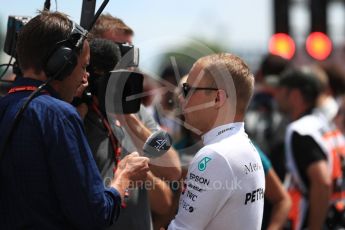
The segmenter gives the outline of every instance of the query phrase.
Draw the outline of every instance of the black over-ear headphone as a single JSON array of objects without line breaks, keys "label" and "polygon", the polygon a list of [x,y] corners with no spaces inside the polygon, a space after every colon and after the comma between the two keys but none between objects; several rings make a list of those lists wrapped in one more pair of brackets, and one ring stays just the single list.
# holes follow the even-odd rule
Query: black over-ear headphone
[{"label": "black over-ear headphone", "polygon": [[64,40],[57,42],[52,50],[46,59],[45,63],[44,70],[48,78],[52,78],[56,80],[62,80],[71,74],[74,68],[76,67],[78,59],[78,52],[82,49],[83,43],[87,36],[88,31],[83,28],[74,22],[72,20],[71,22],[73,26],[70,34],[68,38]]}]

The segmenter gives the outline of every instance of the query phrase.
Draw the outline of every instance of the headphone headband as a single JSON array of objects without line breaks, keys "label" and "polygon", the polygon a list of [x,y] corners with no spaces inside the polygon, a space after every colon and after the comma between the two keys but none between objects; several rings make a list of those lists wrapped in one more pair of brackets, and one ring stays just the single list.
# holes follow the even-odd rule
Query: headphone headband
[{"label": "headphone headband", "polygon": [[88,33],[89,32],[82,27],[73,21],[71,21],[72,23],[72,29],[70,34],[68,40],[70,40],[75,43],[72,44],[75,44],[75,47],[80,48],[82,46],[83,42],[87,37]]},{"label": "headphone headband", "polygon": [[70,34],[67,39],[57,42],[46,60],[45,69],[46,74],[49,78],[53,78],[57,80],[62,80],[70,74],[71,74],[73,70],[77,64],[78,56],[78,51],[82,49],[83,43],[87,37],[88,31],[79,25],[74,22],[75,21],[69,20],[72,24],[72,29]]}]

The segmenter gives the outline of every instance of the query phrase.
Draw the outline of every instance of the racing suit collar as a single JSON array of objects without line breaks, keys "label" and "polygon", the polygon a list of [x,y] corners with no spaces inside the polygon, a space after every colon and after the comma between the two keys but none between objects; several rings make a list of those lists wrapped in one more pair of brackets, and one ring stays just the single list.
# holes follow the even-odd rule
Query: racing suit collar
[{"label": "racing suit collar", "polygon": [[244,132],[244,122],[238,122],[234,123],[231,123],[219,126],[215,128],[214,128],[203,135],[202,138],[204,145],[207,145],[215,143],[225,138],[235,134],[239,132],[239,131]]}]

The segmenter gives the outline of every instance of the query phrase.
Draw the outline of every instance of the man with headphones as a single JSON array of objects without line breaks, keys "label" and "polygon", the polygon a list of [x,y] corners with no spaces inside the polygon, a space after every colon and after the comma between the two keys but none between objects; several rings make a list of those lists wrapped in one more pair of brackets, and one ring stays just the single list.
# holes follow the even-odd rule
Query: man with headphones
[{"label": "man with headphones", "polygon": [[108,188],[104,187],[85,136],[81,119],[75,108],[70,103],[78,87],[87,81],[88,74],[86,70],[90,56],[89,46],[86,40],[87,31],[68,19],[65,15],[57,12],[44,11],[29,21],[19,33],[17,45],[18,62],[23,73],[23,77],[17,79],[7,95],[0,100],[0,142],[1,146],[0,159],[0,229],[102,229],[113,223],[119,214],[121,202],[125,196],[125,190],[134,181],[145,179],[148,169],[148,159],[144,157],[139,157],[137,153],[132,153],[122,161],[118,166],[115,177],[110,183]]}]

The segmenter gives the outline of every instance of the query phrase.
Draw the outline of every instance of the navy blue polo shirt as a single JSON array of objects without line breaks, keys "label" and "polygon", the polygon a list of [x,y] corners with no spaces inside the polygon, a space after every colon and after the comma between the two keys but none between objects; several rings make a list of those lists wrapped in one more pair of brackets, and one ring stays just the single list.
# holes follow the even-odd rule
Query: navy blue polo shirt
[{"label": "navy blue polo shirt", "polygon": [[[84,133],[82,122],[79,115],[74,107],[60,99],[56,92],[51,88],[47,86],[47,92],[41,94],[30,103],[13,134],[0,163],[0,229],[102,229],[111,224],[118,215],[120,210],[121,199],[119,194],[114,188],[105,188]],[[33,91],[20,91],[6,95],[0,99],[0,141],[3,141],[5,134],[13,120],[16,113],[22,105],[25,99]],[[39,86],[42,82],[27,78],[21,78],[15,82],[14,86]]]}]

